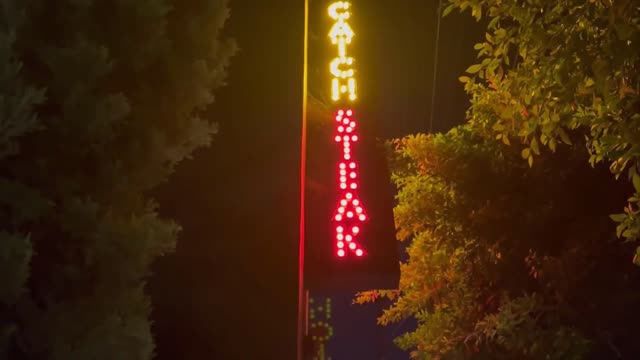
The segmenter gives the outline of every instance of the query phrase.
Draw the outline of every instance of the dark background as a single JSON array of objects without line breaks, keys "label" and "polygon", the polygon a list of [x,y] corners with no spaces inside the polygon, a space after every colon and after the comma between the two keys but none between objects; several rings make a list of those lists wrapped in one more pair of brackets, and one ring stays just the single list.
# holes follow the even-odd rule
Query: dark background
[{"label": "dark background", "polygon": [[[303,0],[230,1],[232,12],[225,31],[239,42],[240,52],[232,61],[227,87],[221,90],[211,111],[211,117],[220,124],[220,132],[211,147],[198,151],[193,159],[182,164],[170,181],[157,194],[163,215],[177,220],[183,227],[176,253],[158,261],[150,287],[154,309],[153,317],[158,359],[295,359],[296,344],[299,163],[303,38]],[[360,120],[369,142],[369,167],[364,181],[388,192],[372,204],[383,215],[383,221],[390,225],[392,197],[381,148],[375,146],[380,140],[428,130],[431,96],[437,1],[417,0],[372,1],[354,0],[354,48],[358,71]],[[443,131],[463,122],[468,101],[457,79],[474,60],[473,44],[483,37],[482,29],[466,14],[453,13],[442,21],[435,114],[433,124],[434,131]],[[311,0],[310,93],[321,99],[329,94],[322,81],[327,81],[326,34],[326,1]],[[310,125],[309,157],[320,159],[313,135],[323,133],[322,125]],[[388,227],[382,241],[389,243],[392,233]],[[321,186],[326,179],[309,177]]]}]

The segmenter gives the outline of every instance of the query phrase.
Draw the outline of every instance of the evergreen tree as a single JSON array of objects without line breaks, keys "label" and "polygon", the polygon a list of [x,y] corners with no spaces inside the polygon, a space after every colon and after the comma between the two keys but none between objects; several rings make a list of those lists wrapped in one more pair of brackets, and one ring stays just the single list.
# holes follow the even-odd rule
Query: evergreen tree
[{"label": "evergreen tree", "polygon": [[213,90],[223,85],[225,70],[236,45],[223,37],[221,31],[229,13],[226,0],[179,1],[161,0],[74,1],[70,0],[6,0],[0,4],[0,236],[0,353],[15,359],[151,359],[154,349],[149,320],[150,302],[144,288],[153,260],[173,249],[180,226],[157,215],[155,202],[147,194],[170,175],[177,163],[188,157],[196,148],[208,145],[217,128],[206,116],[206,109],[213,101]]}]

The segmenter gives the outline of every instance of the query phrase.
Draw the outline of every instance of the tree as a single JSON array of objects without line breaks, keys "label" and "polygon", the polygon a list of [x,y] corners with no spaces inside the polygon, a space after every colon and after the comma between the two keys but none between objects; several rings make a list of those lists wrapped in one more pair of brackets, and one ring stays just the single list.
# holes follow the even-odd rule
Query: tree
[{"label": "tree", "polygon": [[389,296],[394,304],[379,317],[380,324],[391,324],[413,316],[418,322],[417,328],[397,339],[398,344],[418,359],[563,359],[638,358],[640,349],[632,336],[640,315],[633,305],[640,301],[640,293],[634,283],[640,280],[640,273],[629,261],[621,261],[628,253],[630,246],[615,239],[607,214],[626,194],[628,187],[612,178],[603,166],[589,167],[587,150],[558,149],[556,155],[541,150],[536,166],[531,168],[519,158],[523,146],[508,146],[483,137],[470,125],[451,130],[448,134],[410,136],[393,141],[392,176],[398,190],[398,203],[394,210],[398,239],[407,242],[408,261],[401,264],[401,278],[398,290],[372,291],[359,294],[356,301],[361,303]]},{"label": "tree", "polygon": [[189,2],[161,0],[77,1],[5,1],[0,3],[0,208],[0,354],[17,359],[150,359],[154,350],[149,321],[150,303],[144,287],[154,258],[173,250],[179,226],[172,221],[159,218],[149,192],[169,176],[177,164],[199,147],[208,145],[217,128],[206,116],[206,109],[213,101],[212,91],[224,84],[225,69],[236,47],[232,41],[221,38],[221,30],[229,14],[226,0]]},{"label": "tree", "polygon": [[[640,238],[640,56],[637,50],[640,39],[640,9],[635,1],[566,0],[553,2],[537,0],[451,0],[445,14],[456,8],[462,10],[469,9],[478,20],[486,13],[489,17],[485,42],[476,45],[481,63],[468,67],[467,71],[472,77],[460,77],[472,99],[472,104],[468,114],[471,124],[480,131],[507,144],[517,138],[527,145],[522,151],[522,156],[531,164],[544,145],[553,151],[561,144],[573,144],[576,138],[586,137],[590,155],[589,162],[593,165],[606,161],[615,177],[626,174],[636,188],[623,213],[611,216],[618,224],[617,235],[631,241]],[[634,260],[640,265],[640,246]]]}]

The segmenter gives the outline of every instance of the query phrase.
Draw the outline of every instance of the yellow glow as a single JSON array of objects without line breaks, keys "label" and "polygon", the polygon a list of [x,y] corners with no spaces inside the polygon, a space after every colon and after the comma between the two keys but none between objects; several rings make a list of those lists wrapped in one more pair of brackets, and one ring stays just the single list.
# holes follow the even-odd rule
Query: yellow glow
[{"label": "yellow glow", "polygon": [[344,20],[349,18],[350,14],[348,10],[351,5],[347,2],[338,1],[333,3],[329,6],[328,11],[330,17],[336,20]]},{"label": "yellow glow", "polygon": [[348,23],[341,19],[333,25],[329,33],[333,44],[338,44],[339,39],[344,39],[347,44],[351,43],[351,41],[354,35],[353,31]]},{"label": "yellow glow", "polygon": [[352,78],[354,75],[354,71],[352,68],[343,70],[339,69],[341,65],[353,65],[353,58],[349,57],[338,57],[333,60],[330,65],[330,69],[332,74],[336,77],[345,79],[348,78]]},{"label": "yellow glow", "polygon": [[350,4],[347,2],[339,1],[331,4],[328,8],[329,16],[336,21],[330,29],[329,36],[333,44],[337,45],[338,49],[338,56],[331,61],[330,66],[330,71],[333,76],[331,88],[332,96],[332,101],[339,101],[343,95],[347,95],[348,99],[353,102],[356,98],[356,89],[355,70],[352,66],[354,62],[353,58],[347,56],[347,45],[351,43],[354,33],[352,29],[347,21],[350,17]]}]

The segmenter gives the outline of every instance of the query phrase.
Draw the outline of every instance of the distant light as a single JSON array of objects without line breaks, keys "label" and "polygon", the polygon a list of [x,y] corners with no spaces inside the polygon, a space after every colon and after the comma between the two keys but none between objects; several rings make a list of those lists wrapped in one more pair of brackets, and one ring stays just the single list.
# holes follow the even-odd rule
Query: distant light
[{"label": "distant light", "polygon": [[345,251],[343,249],[339,249],[337,252],[337,255],[340,257],[344,257],[345,255]]},{"label": "distant light", "polygon": [[356,251],[356,255],[359,256],[359,257],[363,255],[363,250],[361,249],[357,249]]},{"label": "distant light", "polygon": [[350,242],[352,243],[349,243],[349,248],[352,249],[352,250],[356,248],[356,244],[354,242]]}]

